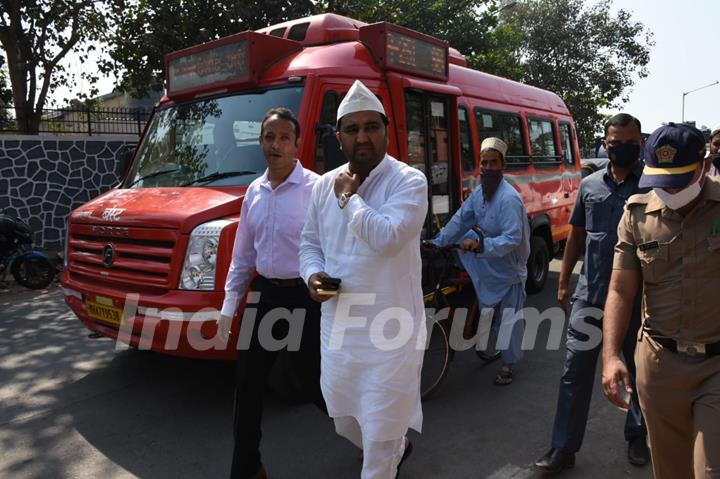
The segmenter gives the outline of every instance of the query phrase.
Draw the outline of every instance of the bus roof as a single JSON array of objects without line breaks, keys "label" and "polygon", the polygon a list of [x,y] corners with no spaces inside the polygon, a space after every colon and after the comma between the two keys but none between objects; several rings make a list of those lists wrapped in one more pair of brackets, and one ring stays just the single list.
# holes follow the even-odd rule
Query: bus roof
[{"label": "bus roof", "polygon": [[[375,80],[382,80],[383,72],[376,62],[368,46],[360,42],[360,28],[369,24],[336,14],[323,14],[285,22],[256,30],[260,33],[297,42],[302,45],[302,49],[279,59],[264,71],[260,80],[261,84],[274,84],[286,82],[289,77],[303,77],[309,74],[340,80],[344,78]],[[422,80],[440,85],[449,85],[459,89],[463,95],[503,104],[509,104],[569,116],[569,111],[558,95],[545,90],[468,68],[465,59],[457,50],[450,48],[448,55],[448,81]]]},{"label": "bus roof", "polygon": [[[306,48],[278,66],[284,76],[300,76],[312,72],[331,76],[376,79],[382,79],[382,72],[375,64],[372,56],[363,45],[359,44],[359,28],[369,24],[354,19],[334,14],[323,14],[280,23],[256,31],[260,33],[271,34],[298,41],[303,44]],[[535,87],[468,68],[464,58],[456,49],[450,48],[449,65],[449,80],[443,83],[458,87],[464,95],[504,103],[553,112],[560,115],[570,115],[569,111],[560,97],[554,93]],[[278,69],[274,68],[272,74],[279,75]],[[337,65],[342,65],[341,74],[338,70]]]}]

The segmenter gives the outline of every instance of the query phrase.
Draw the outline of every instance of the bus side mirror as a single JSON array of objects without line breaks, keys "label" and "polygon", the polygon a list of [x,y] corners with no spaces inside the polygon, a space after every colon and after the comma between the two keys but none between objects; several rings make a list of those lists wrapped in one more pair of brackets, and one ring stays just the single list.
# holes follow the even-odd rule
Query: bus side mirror
[{"label": "bus side mirror", "polygon": [[132,159],[137,145],[127,144],[120,147],[117,151],[115,156],[116,164],[116,168],[115,170],[118,177],[121,181],[125,178],[130,168]]},{"label": "bus side mirror", "polygon": [[335,135],[335,131],[332,125],[325,123],[319,123],[316,127],[316,133],[322,145],[323,153],[323,158],[325,167],[325,171],[330,171],[348,162],[347,159],[341,149],[338,141]]}]

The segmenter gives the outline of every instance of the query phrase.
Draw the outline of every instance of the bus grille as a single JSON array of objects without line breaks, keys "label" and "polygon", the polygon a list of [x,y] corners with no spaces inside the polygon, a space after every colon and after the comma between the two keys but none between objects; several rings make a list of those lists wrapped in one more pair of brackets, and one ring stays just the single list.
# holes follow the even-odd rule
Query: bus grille
[{"label": "bus grille", "polygon": [[153,287],[167,289],[175,289],[177,279],[171,277],[173,258],[179,234],[175,230],[151,228],[115,226],[111,227],[80,224],[71,224],[68,239],[68,266],[71,272],[100,279],[104,282],[125,283],[139,287]]}]

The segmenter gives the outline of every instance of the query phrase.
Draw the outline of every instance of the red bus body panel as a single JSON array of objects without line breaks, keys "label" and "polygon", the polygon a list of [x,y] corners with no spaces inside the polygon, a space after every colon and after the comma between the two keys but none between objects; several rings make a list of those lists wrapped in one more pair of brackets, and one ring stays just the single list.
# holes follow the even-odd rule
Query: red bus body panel
[{"label": "red bus body panel", "polygon": [[[206,309],[220,310],[224,294],[223,289],[241,206],[246,187],[184,187],[178,188],[113,189],[74,211],[69,220],[68,267],[61,276],[66,302],[88,329],[132,346],[180,356],[214,359],[233,359],[235,337],[226,346],[216,342],[214,321],[209,316],[193,315]],[[406,89],[423,90],[450,98],[450,157],[454,174],[452,196],[461,201],[479,182],[478,160],[474,172],[461,173],[457,110],[459,105],[518,113],[523,119],[525,151],[531,151],[526,118],[537,117],[554,122],[555,145],[561,146],[558,121],[571,125],[574,165],[561,161],[556,168],[544,169],[531,164],[520,171],[507,171],[506,178],[521,193],[531,220],[546,218],[552,243],[557,243],[567,238],[569,216],[580,181],[580,157],[571,116],[561,99],[553,93],[466,68],[462,58],[451,48],[447,82],[380,70],[366,44],[358,42],[358,30],[364,23],[334,15],[324,15],[293,21],[259,30],[263,34],[284,29],[284,36],[295,25],[310,22],[302,50],[275,42],[277,52],[291,52],[270,60],[254,84],[225,82],[222,86],[224,94],[287,84],[293,78],[304,81],[304,92],[298,117],[304,131],[299,157],[305,167],[315,168],[316,133],[314,126],[319,116],[323,92],[330,88],[347,89],[358,78],[380,96],[391,120],[389,154],[401,159],[408,158],[408,149],[404,97]],[[177,289],[191,230],[199,225],[218,218],[230,220],[220,237],[215,288],[211,291],[191,291]],[[127,330],[89,317],[88,303],[101,303],[117,310],[124,310],[135,294],[138,308],[131,328]],[[214,93],[214,87],[189,90],[162,100],[162,106]],[[110,242],[120,251],[121,262],[106,269],[102,263],[102,250]],[[108,209],[122,210],[119,222],[102,218]],[[477,158],[480,147],[473,118],[473,149]],[[245,309],[241,306],[236,315],[237,322]],[[202,51],[203,45],[187,50],[191,52]]]}]

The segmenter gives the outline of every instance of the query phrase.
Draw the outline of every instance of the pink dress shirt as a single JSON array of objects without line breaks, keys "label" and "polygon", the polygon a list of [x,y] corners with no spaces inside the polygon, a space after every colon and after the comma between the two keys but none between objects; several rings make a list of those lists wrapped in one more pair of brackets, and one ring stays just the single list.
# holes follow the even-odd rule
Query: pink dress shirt
[{"label": "pink dress shirt", "polygon": [[243,202],[230,265],[225,286],[225,295],[221,315],[233,316],[252,276],[253,271],[267,278],[287,279],[300,277],[298,253],[301,233],[303,228],[313,186],[319,175],[302,167],[300,162],[296,161],[295,168],[284,182],[272,189],[266,172],[250,184]]}]

